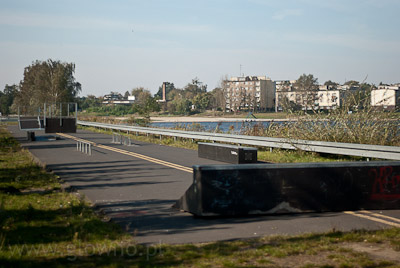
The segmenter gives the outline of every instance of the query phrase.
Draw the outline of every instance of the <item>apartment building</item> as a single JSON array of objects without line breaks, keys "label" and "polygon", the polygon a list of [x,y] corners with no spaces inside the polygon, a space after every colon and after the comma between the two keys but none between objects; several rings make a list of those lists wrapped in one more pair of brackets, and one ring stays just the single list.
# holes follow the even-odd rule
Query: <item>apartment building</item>
[{"label": "apartment building", "polygon": [[318,96],[317,91],[310,91],[298,90],[295,85],[296,80],[281,80],[275,81],[276,87],[276,102],[275,111],[283,111],[285,107],[289,106],[293,109],[297,109],[308,110],[317,109],[318,103]]},{"label": "apartment building", "polygon": [[295,87],[296,80],[281,80],[279,81],[275,81],[276,87],[276,111],[283,111],[285,107],[290,107],[297,110],[309,110],[313,109],[317,110],[328,110],[335,109],[343,105],[345,100],[361,87],[357,85],[339,85],[335,86],[329,85],[320,85],[316,91],[300,91]]},{"label": "apartment building", "polygon": [[378,109],[389,110],[395,110],[400,108],[400,84],[395,84],[393,85],[379,85],[378,88],[371,91],[371,106],[372,106]]},{"label": "apartment building", "polygon": [[226,102],[226,106],[225,108],[227,112],[246,111],[262,111],[273,110],[275,106],[275,83],[271,79],[264,76],[244,76],[242,77],[232,77],[228,80],[224,81],[225,85],[224,92]]}]

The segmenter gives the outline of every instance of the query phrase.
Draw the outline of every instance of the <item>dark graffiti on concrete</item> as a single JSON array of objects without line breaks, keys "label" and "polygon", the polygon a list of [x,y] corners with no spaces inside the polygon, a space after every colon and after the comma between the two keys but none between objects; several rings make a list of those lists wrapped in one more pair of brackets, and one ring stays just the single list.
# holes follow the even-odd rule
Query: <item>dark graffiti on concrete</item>
[{"label": "dark graffiti on concrete", "polygon": [[400,174],[393,172],[393,167],[389,166],[385,166],[387,167],[374,168],[370,170],[369,174],[374,180],[372,191],[371,200],[396,200],[400,199]]}]

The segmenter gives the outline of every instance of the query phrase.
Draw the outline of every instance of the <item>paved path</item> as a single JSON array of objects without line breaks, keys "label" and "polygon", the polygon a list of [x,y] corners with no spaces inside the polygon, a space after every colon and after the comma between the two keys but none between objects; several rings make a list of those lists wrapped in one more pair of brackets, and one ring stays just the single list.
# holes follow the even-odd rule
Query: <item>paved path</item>
[{"label": "paved path", "polygon": [[[192,243],[255,237],[278,234],[296,234],[328,231],[332,229],[346,231],[357,229],[380,229],[392,226],[400,227],[400,210],[345,213],[317,213],[290,215],[207,219],[194,217],[190,214],[178,211],[171,207],[183,194],[193,181],[190,166],[200,164],[221,164],[221,162],[198,158],[196,151],[134,141],[134,146],[115,145],[111,143],[111,136],[79,130],[72,136],[99,144],[93,150],[92,156],[86,155],[76,150],[76,142],[72,139],[63,137],[62,140],[26,142],[26,133],[19,131],[17,127],[11,125],[10,129],[15,137],[38,158],[70,185],[85,195],[101,210],[109,217],[134,235],[139,243]],[[40,138],[43,133],[37,132],[36,136]]]}]

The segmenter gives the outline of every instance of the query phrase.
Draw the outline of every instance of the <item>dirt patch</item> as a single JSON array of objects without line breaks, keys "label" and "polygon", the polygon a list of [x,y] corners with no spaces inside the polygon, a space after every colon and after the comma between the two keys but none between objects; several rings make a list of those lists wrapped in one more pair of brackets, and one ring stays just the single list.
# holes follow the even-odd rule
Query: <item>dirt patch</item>
[{"label": "dirt patch", "polygon": [[394,262],[397,264],[400,264],[400,252],[394,250],[387,244],[386,243],[382,244],[360,243],[349,243],[351,244],[347,244],[343,247],[350,249],[354,251],[368,254],[372,259],[377,260],[384,260]]}]

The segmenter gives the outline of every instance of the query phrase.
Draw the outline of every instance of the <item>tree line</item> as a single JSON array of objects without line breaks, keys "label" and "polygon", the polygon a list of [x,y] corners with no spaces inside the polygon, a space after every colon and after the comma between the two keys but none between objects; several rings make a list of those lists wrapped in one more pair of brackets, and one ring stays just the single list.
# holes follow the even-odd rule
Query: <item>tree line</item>
[{"label": "tree line", "polygon": [[[125,92],[124,97],[135,96],[135,104],[126,106],[117,105],[106,106],[102,104],[103,99],[94,95],[78,96],[82,89],[81,84],[74,78],[75,64],[49,59],[45,61],[35,61],[30,65],[24,68],[23,78],[19,84],[5,85],[4,91],[0,91],[0,112],[4,115],[17,112],[17,107],[43,107],[43,103],[78,102],[79,110],[91,113],[96,113],[104,115],[123,115],[136,113],[148,118],[151,112],[161,112],[176,115],[186,115],[203,112],[207,110],[221,111],[225,112],[225,94],[226,88],[225,83],[227,77],[221,79],[220,85],[211,91],[207,91],[208,86],[195,77],[182,88],[175,87],[174,83],[166,83],[166,102],[159,102],[162,98],[162,85],[154,96],[150,91],[142,87],[137,87]],[[296,90],[301,90],[306,92],[318,90],[318,80],[312,75],[303,74],[297,79],[295,84]],[[349,85],[355,85],[359,87],[359,99],[375,86],[365,83],[360,83],[354,80],[345,83]],[[330,81],[324,83],[333,89],[340,84]],[[293,108],[293,102],[286,105]],[[308,101],[313,102],[314,98]]]}]

